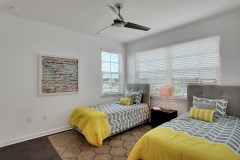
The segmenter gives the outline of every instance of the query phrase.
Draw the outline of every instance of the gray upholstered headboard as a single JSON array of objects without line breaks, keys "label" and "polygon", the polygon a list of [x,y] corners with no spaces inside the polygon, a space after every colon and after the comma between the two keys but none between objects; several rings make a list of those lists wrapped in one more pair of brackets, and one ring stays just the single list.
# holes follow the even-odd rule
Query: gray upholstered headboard
[{"label": "gray upholstered headboard", "polygon": [[138,83],[140,84],[134,83],[129,83],[125,85],[125,93],[133,91],[141,91],[143,93],[142,102],[143,103],[147,103],[150,107],[150,84],[146,84]]},{"label": "gray upholstered headboard", "polygon": [[232,86],[214,85],[188,85],[187,92],[188,109],[188,111],[191,106],[192,108],[192,102],[193,98],[192,97],[194,96],[206,98],[210,98],[215,99],[224,98],[228,99],[227,115],[236,116],[240,117],[240,86]]}]

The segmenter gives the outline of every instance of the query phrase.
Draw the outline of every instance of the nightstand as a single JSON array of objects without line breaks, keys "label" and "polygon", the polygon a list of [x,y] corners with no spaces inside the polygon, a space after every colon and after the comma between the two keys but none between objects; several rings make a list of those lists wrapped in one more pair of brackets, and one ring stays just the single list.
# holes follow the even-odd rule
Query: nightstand
[{"label": "nightstand", "polygon": [[151,109],[151,122],[152,128],[157,126],[161,124],[169,121],[177,117],[177,111],[175,110],[168,110],[160,109],[162,110]]}]

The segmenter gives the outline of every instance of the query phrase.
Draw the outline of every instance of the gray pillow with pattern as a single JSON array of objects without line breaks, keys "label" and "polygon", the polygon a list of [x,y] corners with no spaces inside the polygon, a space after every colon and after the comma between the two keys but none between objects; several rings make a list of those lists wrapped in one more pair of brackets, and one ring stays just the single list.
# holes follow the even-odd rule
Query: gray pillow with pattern
[{"label": "gray pillow with pattern", "polygon": [[131,106],[133,104],[135,95],[134,92],[127,92],[125,96],[125,98],[130,98],[131,100]]},{"label": "gray pillow with pattern", "polygon": [[132,103],[130,104],[140,104],[142,99],[142,92],[138,91],[140,92],[136,91],[134,92],[127,92],[125,96],[125,98],[131,98],[132,99]]},{"label": "gray pillow with pattern", "polygon": [[193,107],[201,109],[205,109],[214,110],[216,109],[216,105],[214,104],[203,102],[194,102],[193,105]]},{"label": "gray pillow with pattern", "polygon": [[140,104],[142,99],[142,92],[136,92],[134,99],[134,102],[132,103],[136,104]]},{"label": "gray pillow with pattern", "polygon": [[212,105],[215,106],[215,110],[216,110],[215,116],[218,118],[222,118],[226,117],[226,111],[228,103],[228,100],[226,99],[214,99],[202,98],[194,96],[193,97],[193,105],[197,103],[195,102],[199,102],[211,104],[211,105],[206,106],[204,107],[209,107]]}]

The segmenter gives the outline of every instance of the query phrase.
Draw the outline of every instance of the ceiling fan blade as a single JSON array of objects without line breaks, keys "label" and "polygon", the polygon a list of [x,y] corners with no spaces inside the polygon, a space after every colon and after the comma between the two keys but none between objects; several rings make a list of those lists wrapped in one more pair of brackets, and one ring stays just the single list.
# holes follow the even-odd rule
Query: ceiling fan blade
[{"label": "ceiling fan blade", "polygon": [[108,30],[111,29],[112,25],[111,25],[109,26],[108,26],[101,30],[96,33],[97,34],[99,34]]},{"label": "ceiling fan blade", "polygon": [[150,30],[151,28],[144,26],[143,26],[129,22],[125,23],[124,27],[135,29],[146,31]]},{"label": "ceiling fan blade", "polygon": [[122,21],[121,17],[119,15],[115,9],[113,9],[115,8],[109,5],[106,5],[109,11],[109,12],[111,15],[113,19],[114,20],[118,20]]}]

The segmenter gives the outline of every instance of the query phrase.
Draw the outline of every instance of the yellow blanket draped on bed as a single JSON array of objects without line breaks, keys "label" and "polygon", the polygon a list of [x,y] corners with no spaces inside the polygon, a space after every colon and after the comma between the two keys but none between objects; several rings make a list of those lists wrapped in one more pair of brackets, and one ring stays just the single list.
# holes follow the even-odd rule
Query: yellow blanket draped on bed
[{"label": "yellow blanket draped on bed", "polygon": [[157,127],[147,133],[137,142],[132,150],[129,155],[128,160],[136,160],[140,159],[145,160],[240,160],[240,156],[239,156],[233,151],[226,146],[222,144],[214,144],[207,141],[202,138],[192,137],[182,132],[177,132],[169,128],[163,128]]},{"label": "yellow blanket draped on bed", "polygon": [[78,107],[80,108],[76,108],[73,112],[70,119],[70,124],[75,127],[76,127],[82,131],[82,133],[86,138],[89,143],[95,146],[100,147],[102,146],[102,141],[106,138],[110,136],[110,127],[108,123],[108,116],[103,113],[99,111],[97,111],[88,107]]}]

